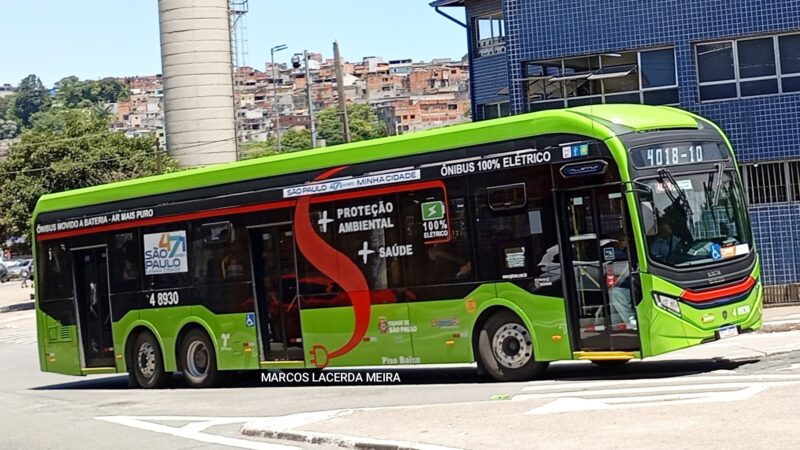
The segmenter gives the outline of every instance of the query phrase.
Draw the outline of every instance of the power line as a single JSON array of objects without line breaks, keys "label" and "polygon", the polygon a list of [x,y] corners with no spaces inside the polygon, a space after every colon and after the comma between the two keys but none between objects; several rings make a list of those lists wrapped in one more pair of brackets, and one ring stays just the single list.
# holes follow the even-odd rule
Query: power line
[{"label": "power line", "polygon": [[[118,157],[86,162],[71,161],[67,163],[76,167],[83,167],[130,158],[134,156],[143,156],[152,155],[156,156],[170,153],[166,150],[156,150],[158,151],[144,150],[146,151],[137,152],[127,155]],[[35,173],[54,169],[55,165],[60,164],[57,162],[47,166],[38,168],[26,169],[15,171],[0,172],[0,176],[9,175],[15,175],[29,173]],[[178,151],[189,150],[195,148],[237,140],[234,138],[227,138],[219,140],[202,142],[179,148]],[[208,155],[230,153],[229,151],[214,151],[210,152],[203,152],[204,155]]]},{"label": "power line", "polygon": [[[111,162],[123,159],[128,159],[134,156],[142,155],[143,156],[156,154],[154,151],[145,151],[137,152],[123,156],[92,161],[82,162],[75,161],[59,162],[62,164],[77,166],[79,167],[84,166],[89,166],[102,163]],[[50,170],[54,169],[55,165],[60,163],[55,163],[44,167],[20,170],[14,171],[0,172],[0,176],[30,173]],[[166,151],[161,151],[162,153],[166,153]]]},{"label": "power line", "polygon": [[97,133],[77,137],[69,138],[65,138],[47,141],[25,143],[21,143],[23,142],[12,144],[10,148],[13,149],[23,147],[29,147],[41,145],[47,145],[64,142],[70,142],[82,140],[102,136],[108,133]]}]

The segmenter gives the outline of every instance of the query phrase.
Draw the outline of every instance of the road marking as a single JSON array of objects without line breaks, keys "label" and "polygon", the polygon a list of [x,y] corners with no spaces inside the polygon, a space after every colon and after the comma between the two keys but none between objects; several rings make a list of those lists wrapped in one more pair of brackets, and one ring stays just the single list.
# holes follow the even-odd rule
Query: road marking
[{"label": "road marking", "polygon": [[800,363],[793,363],[795,364],[791,364],[790,366],[777,369],[777,371],[789,371],[800,370]]},{"label": "road marking", "polygon": [[659,385],[672,384],[687,384],[730,382],[734,381],[743,382],[782,381],[800,381],[800,375],[759,374],[753,375],[732,375],[700,376],[692,376],[657,378],[633,379],[611,379],[596,381],[586,381],[552,380],[528,383],[520,390],[524,392],[545,391],[553,391],[561,388],[573,391],[580,389],[610,386]]},{"label": "road marking", "polygon": [[737,401],[745,399],[764,390],[767,386],[758,386],[754,385],[741,390],[711,395],[707,393],[701,393],[693,395],[679,394],[625,398],[611,398],[589,399],[578,397],[569,397],[561,398],[540,407],[527,411],[524,415],[536,415],[593,410],[605,410],[635,408],[639,407],[694,404]]},{"label": "road marking", "polygon": [[[358,411],[383,408],[363,408],[361,409],[344,409],[293,414],[273,417],[206,417],[184,416],[100,416],[95,419],[130,427],[208,443],[255,450],[301,450],[300,447],[247,440],[215,435],[203,432],[210,427],[243,423],[242,434],[278,439],[289,439],[311,444],[327,443],[332,445],[359,448],[397,447],[421,450],[459,450],[449,447],[422,443],[366,438],[352,436],[297,430],[297,428],[317,422],[351,414]],[[174,427],[153,422],[191,422],[179,427]]]},{"label": "road marking", "polygon": [[527,411],[525,415],[533,415],[592,410],[602,410],[687,404],[726,402],[743,400],[759,393],[771,386],[800,384],[800,375],[787,375],[767,374],[765,375],[728,375],[629,380],[606,380],[594,382],[556,383],[549,385],[532,385],[521,388],[523,393],[513,397],[512,401],[520,401],[550,399],[549,403]]},{"label": "road marking", "polygon": [[[396,407],[377,408],[363,408],[343,410],[333,410],[266,418],[253,421],[244,424],[241,430],[244,435],[289,439],[317,445],[330,445],[351,448],[399,448],[419,450],[461,450],[456,448],[432,444],[394,440],[369,438],[303,430],[297,430],[298,427],[318,421],[351,414],[356,411],[371,411],[383,409],[399,409]],[[421,405],[421,407],[433,405]]]},{"label": "road marking", "polygon": [[[255,450],[300,450],[299,447],[259,442],[204,433],[207,428],[214,426],[242,423],[254,420],[261,420],[261,418],[202,417],[162,416],[102,416],[95,419],[130,427],[174,436],[201,442]],[[174,427],[155,423],[151,421],[189,421],[193,422],[180,427]]]}]

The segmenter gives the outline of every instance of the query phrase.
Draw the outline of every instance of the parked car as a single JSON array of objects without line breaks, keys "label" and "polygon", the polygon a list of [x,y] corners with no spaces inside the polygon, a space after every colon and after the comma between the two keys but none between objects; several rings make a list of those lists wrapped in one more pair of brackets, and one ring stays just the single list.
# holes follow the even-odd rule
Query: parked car
[{"label": "parked car", "polygon": [[27,259],[23,260],[18,260],[15,264],[7,266],[8,276],[9,279],[27,279],[30,275],[32,271],[32,259]]},{"label": "parked car", "polygon": [[6,267],[3,263],[0,263],[0,283],[5,283],[8,279],[8,271]]}]

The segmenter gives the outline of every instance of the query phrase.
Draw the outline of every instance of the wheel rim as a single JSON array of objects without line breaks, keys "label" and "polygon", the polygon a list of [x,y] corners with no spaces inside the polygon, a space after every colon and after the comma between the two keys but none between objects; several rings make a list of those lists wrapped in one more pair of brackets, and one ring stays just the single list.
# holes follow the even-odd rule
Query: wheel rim
[{"label": "wheel rim", "polygon": [[186,371],[191,378],[198,379],[202,379],[207,374],[209,363],[209,356],[207,348],[204,343],[198,341],[194,341],[189,344],[186,355]]},{"label": "wheel rim", "polygon": [[138,353],[138,368],[140,373],[146,378],[150,378],[155,374],[156,362],[155,349],[153,345],[149,343],[144,343],[140,345]]},{"label": "wheel rim", "polygon": [[521,324],[510,323],[502,326],[494,335],[492,345],[493,350],[498,363],[507,368],[514,369],[522,367],[529,362],[533,354],[532,347],[532,343],[528,332]]}]

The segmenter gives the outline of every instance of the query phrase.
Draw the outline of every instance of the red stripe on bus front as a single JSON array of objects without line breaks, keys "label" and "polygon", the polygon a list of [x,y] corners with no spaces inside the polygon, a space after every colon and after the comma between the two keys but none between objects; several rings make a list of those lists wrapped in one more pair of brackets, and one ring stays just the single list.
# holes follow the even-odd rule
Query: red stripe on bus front
[{"label": "red stripe on bus front", "polygon": [[699,303],[711,301],[726,297],[730,297],[742,294],[750,290],[755,285],[756,281],[753,277],[749,277],[741,282],[731,286],[699,292],[699,291],[684,290],[680,297],[690,302]]}]

